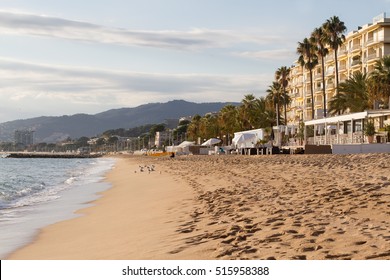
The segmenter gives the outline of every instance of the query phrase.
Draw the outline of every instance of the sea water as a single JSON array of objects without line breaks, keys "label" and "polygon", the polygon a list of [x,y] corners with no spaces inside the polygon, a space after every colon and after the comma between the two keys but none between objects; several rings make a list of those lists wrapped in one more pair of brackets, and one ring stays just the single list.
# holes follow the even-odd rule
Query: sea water
[{"label": "sea water", "polygon": [[102,181],[104,174],[114,166],[114,159],[106,158],[82,159],[28,159],[0,158],[0,259],[5,258],[8,254],[32,241],[41,228],[60,221],[76,217],[75,210],[89,206],[85,204],[98,198],[98,193],[109,188],[109,184]]}]

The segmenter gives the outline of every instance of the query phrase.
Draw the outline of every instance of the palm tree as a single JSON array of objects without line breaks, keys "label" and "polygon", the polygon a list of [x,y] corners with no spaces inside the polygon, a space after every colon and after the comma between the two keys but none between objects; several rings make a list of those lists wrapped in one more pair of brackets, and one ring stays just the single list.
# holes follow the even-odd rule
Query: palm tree
[{"label": "palm tree", "polygon": [[289,77],[291,69],[288,67],[285,66],[278,68],[275,74],[276,82],[277,80],[280,84],[282,88],[282,92],[283,100],[287,102],[283,102],[284,108],[284,113],[285,125],[287,125],[287,103],[288,99],[286,97],[286,88],[288,85],[290,79]]},{"label": "palm tree", "polygon": [[274,106],[276,114],[276,125],[279,126],[280,122],[280,102],[281,88],[281,84],[277,82],[272,82],[274,83],[270,86],[269,87],[266,92],[268,93],[267,97],[266,97],[269,102]]},{"label": "palm tree", "polygon": [[347,95],[338,93],[330,99],[329,104],[329,114],[334,115],[340,115],[345,113],[348,109],[346,97],[346,96]]},{"label": "palm tree", "polygon": [[203,116],[200,121],[200,137],[204,139],[213,138],[219,136],[220,132],[220,128],[218,124],[218,118],[215,116],[211,114],[206,114],[208,115]]},{"label": "palm tree", "polygon": [[319,27],[321,28],[315,28],[312,33],[311,38],[314,44],[316,44],[317,48],[317,56],[321,57],[321,63],[322,81],[323,101],[324,117],[326,117],[327,105],[326,97],[325,80],[325,58],[329,51],[326,47],[326,37],[325,32],[323,27]]},{"label": "palm tree", "polygon": [[374,100],[370,99],[370,96],[368,92],[369,88],[369,79],[367,75],[360,72],[355,72],[351,77],[344,82],[340,83],[339,87],[339,91],[330,101],[330,107],[329,112],[334,113],[341,114],[349,110],[349,112],[360,112],[365,110],[369,108],[373,104]]},{"label": "palm tree", "polygon": [[339,17],[335,16],[333,16],[324,23],[323,26],[324,29],[326,34],[326,41],[329,46],[334,52],[335,66],[336,88],[336,94],[337,92],[339,83],[338,68],[338,61],[337,52],[339,48],[344,43],[345,39],[344,33],[347,29],[344,23],[345,22],[340,21]]},{"label": "palm tree", "polygon": [[372,72],[372,77],[374,80],[378,88],[380,96],[385,99],[388,99],[388,106],[390,109],[390,56],[388,55],[389,56],[385,56],[376,62],[374,72]]},{"label": "palm tree", "polygon": [[364,74],[359,71],[359,72],[352,73],[354,74],[344,82],[340,83],[339,88],[339,94],[345,94],[346,98],[347,107],[349,108],[350,112],[361,112],[369,108],[373,101],[374,100],[369,100],[368,89],[368,78],[367,74]]},{"label": "palm tree", "polygon": [[283,104],[284,108],[284,124],[287,125],[287,106],[289,106],[291,104],[292,100],[291,96],[288,93],[284,92],[280,97],[280,103]]},{"label": "palm tree", "polygon": [[305,38],[302,42],[298,42],[297,53],[300,55],[298,59],[298,62],[307,69],[309,70],[310,74],[310,81],[311,99],[312,119],[314,119],[314,100],[313,79],[313,70],[318,63],[318,59],[316,53],[316,46],[307,38]]},{"label": "palm tree", "polygon": [[[239,130],[239,119],[238,110],[236,106],[232,105],[227,105],[221,109],[219,115],[219,123],[221,131],[222,134],[223,132],[223,135],[233,135],[234,132]],[[229,137],[227,140],[228,140],[229,143]]]},{"label": "palm tree", "polygon": [[241,114],[242,128],[245,129],[250,129],[254,128],[255,124],[256,114],[256,107],[255,102],[256,104],[256,99],[254,95],[252,94],[249,94],[245,95],[239,110]]},{"label": "palm tree", "polygon": [[202,117],[200,115],[196,114],[192,119],[189,125],[188,124],[187,132],[189,139],[196,140],[199,136],[200,138],[200,122]]},{"label": "palm tree", "polygon": [[256,100],[256,106],[258,113],[259,111],[259,116],[257,120],[257,127],[265,128],[270,127],[276,125],[276,121],[275,123],[276,117],[273,102],[271,104],[269,101],[266,97],[262,97]]}]

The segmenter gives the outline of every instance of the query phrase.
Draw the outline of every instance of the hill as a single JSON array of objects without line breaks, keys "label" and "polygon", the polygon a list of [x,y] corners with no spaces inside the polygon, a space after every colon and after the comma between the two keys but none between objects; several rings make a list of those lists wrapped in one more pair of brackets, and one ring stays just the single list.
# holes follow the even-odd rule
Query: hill
[{"label": "hill", "polygon": [[35,130],[34,142],[55,142],[63,140],[69,137],[73,139],[84,136],[91,137],[98,135],[107,130],[119,128],[132,128],[140,125],[161,123],[168,119],[178,119],[184,116],[192,116],[196,114],[203,115],[209,112],[216,112],[228,104],[239,105],[236,103],[196,103],[179,100],[176,100],[164,103],[151,103],[132,108],[113,109],[93,115],[85,114],[67,115],[56,117],[40,117],[28,119],[11,121],[0,124],[0,141],[13,141],[13,135],[15,130]]}]

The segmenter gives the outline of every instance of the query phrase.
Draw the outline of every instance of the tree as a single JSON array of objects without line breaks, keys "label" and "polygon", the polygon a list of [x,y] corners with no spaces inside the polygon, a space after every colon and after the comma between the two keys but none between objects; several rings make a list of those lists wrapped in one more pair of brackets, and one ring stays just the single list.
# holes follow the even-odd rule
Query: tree
[{"label": "tree", "polygon": [[384,57],[377,61],[376,60],[375,69],[372,73],[372,77],[377,87],[379,97],[384,98],[382,99],[387,99],[388,103],[388,108],[390,108],[390,56],[384,56]]},{"label": "tree", "polygon": [[241,119],[242,129],[245,130],[253,129],[255,126],[255,121],[257,112],[256,111],[256,99],[254,95],[252,94],[247,94],[242,101],[242,105],[240,106],[239,111]]},{"label": "tree", "polygon": [[309,70],[310,74],[310,83],[311,99],[312,119],[314,119],[314,100],[313,79],[313,70],[318,63],[318,58],[316,54],[316,46],[310,39],[306,38],[301,42],[298,42],[297,53],[300,55],[298,59],[299,64]]},{"label": "tree", "polygon": [[325,58],[329,51],[326,47],[326,35],[323,27],[319,27],[321,28],[315,28],[311,34],[311,38],[314,44],[316,44],[316,52],[317,56],[321,58],[321,65],[322,81],[323,101],[324,117],[326,117],[327,107],[326,95],[325,82]]},{"label": "tree", "polygon": [[367,75],[360,72],[355,72],[351,77],[344,82],[340,83],[339,87],[339,91],[330,101],[329,111],[332,113],[342,114],[348,110],[350,112],[360,112],[365,110],[369,108],[373,104],[374,100],[370,99],[370,96],[368,92],[369,79]]},{"label": "tree", "polygon": [[155,136],[156,132],[161,132],[165,130],[166,126],[165,124],[161,123],[162,124],[158,124],[152,125],[152,126],[149,131],[149,133],[151,136]]},{"label": "tree", "polygon": [[325,40],[329,46],[334,52],[335,67],[336,87],[336,94],[338,89],[339,84],[338,67],[338,60],[337,53],[340,46],[342,46],[343,42],[345,41],[345,37],[344,34],[347,28],[346,27],[344,23],[345,22],[340,21],[339,17],[335,16],[333,16],[324,23],[323,26],[324,29],[326,34],[326,38]]},{"label": "tree", "polygon": [[292,100],[292,99],[288,93],[284,91],[280,97],[280,103],[283,104],[284,108],[284,123],[286,126],[288,122],[287,115],[287,106],[291,104]]},{"label": "tree", "polygon": [[284,114],[285,124],[287,124],[287,106],[291,103],[291,99],[289,97],[286,93],[286,88],[288,85],[290,79],[289,77],[291,69],[289,67],[283,66],[279,68],[278,68],[275,73],[275,77],[281,86],[282,90],[282,96],[281,100],[283,101],[282,103],[284,106]]},{"label": "tree", "polygon": [[219,132],[218,119],[215,115],[209,114],[206,115],[200,119],[200,127],[199,125],[200,133],[200,137],[203,139],[214,138],[218,136],[219,136]]},{"label": "tree", "polygon": [[196,141],[199,136],[200,138],[200,121],[202,117],[200,115],[196,114],[192,119],[187,129],[188,138],[194,141]]},{"label": "tree", "polygon": [[372,100],[369,100],[368,89],[367,84],[368,86],[368,79],[367,75],[360,72],[356,72],[344,82],[340,83],[339,88],[339,93],[345,95],[346,103],[348,108],[350,112],[360,112],[368,109],[373,102]]},{"label": "tree", "polygon": [[266,92],[268,93],[267,97],[266,97],[268,101],[272,104],[275,110],[276,114],[276,125],[279,126],[280,122],[280,103],[281,87],[280,83],[276,82],[273,82],[271,86],[270,85]]},{"label": "tree", "polygon": [[239,119],[238,111],[237,107],[233,105],[227,105],[221,109],[219,115],[219,124],[221,128],[221,132],[225,135],[226,134],[232,134],[240,129],[239,126]]},{"label": "tree", "polygon": [[273,101],[270,102],[266,97],[262,97],[256,100],[256,107],[258,108],[259,114],[257,127],[263,128],[267,128],[272,127],[277,124],[276,123],[276,116]]},{"label": "tree", "polygon": [[334,114],[340,115],[346,112],[348,108],[347,103],[346,96],[347,95],[338,93],[334,96],[333,96],[329,102],[329,114],[334,115],[336,115]]}]

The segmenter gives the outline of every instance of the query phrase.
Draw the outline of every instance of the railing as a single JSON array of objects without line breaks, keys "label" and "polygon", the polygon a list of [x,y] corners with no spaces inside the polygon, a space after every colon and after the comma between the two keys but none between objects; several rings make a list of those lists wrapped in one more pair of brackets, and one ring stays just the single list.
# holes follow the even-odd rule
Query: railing
[{"label": "railing", "polygon": [[361,64],[363,62],[360,60],[353,60],[351,64],[351,67],[353,67]]},{"label": "railing", "polygon": [[379,58],[377,57],[376,53],[374,53],[369,55],[364,59],[364,62],[370,61],[371,60],[375,60]]},{"label": "railing", "polygon": [[326,76],[333,75],[334,75],[335,72],[334,69],[330,69],[332,70],[327,70],[326,72]]},{"label": "railing", "polygon": [[359,49],[361,49],[361,45],[359,44],[355,45],[354,43],[354,45],[351,49],[351,51],[361,50]]},{"label": "railing", "polygon": [[334,83],[332,82],[333,83],[329,83],[326,85],[326,89],[333,89],[334,87]]},{"label": "railing", "polygon": [[338,56],[342,56],[347,54],[348,52],[346,48],[342,48],[344,49],[339,49],[338,52]]},{"label": "railing", "polygon": [[351,133],[346,134],[332,135],[322,135],[308,138],[308,144],[318,145],[341,144],[357,144],[366,143],[367,141],[362,133],[363,132],[354,132],[351,136]]},{"label": "railing", "polygon": [[339,71],[343,71],[347,69],[346,65],[344,64],[339,66]]},{"label": "railing", "polygon": [[366,42],[365,41],[365,46],[369,45],[370,44],[375,43],[375,42],[374,38],[368,38]]}]

